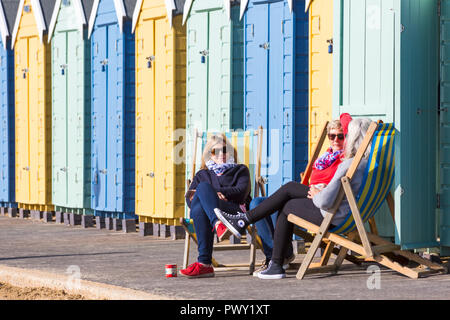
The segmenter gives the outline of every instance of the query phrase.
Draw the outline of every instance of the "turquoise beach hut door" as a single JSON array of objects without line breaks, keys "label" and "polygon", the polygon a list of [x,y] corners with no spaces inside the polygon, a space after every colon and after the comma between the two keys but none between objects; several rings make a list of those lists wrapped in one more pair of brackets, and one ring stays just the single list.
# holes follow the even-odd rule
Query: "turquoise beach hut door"
[{"label": "turquoise beach hut door", "polygon": [[[186,178],[191,179],[191,168],[193,143],[192,136],[196,128],[199,132],[206,131],[224,132],[233,129],[243,129],[243,23],[239,19],[239,5],[231,6],[228,11],[223,0],[192,0],[185,3],[184,10],[184,22],[187,18],[187,43],[186,116]],[[201,157],[201,152],[198,148],[197,163]]]},{"label": "turquoise beach hut door", "polygon": [[439,129],[440,138],[439,151],[439,155],[440,163],[439,168],[440,176],[439,182],[440,186],[438,202],[440,209],[440,235],[441,255],[450,255],[450,0],[440,0],[440,7],[441,19],[440,24],[441,42],[440,59],[440,107],[438,111],[440,124]]},{"label": "turquoise beach hut door", "polygon": [[269,195],[276,191],[280,186],[290,181],[300,179],[300,173],[305,169],[308,159],[308,80],[308,17],[304,10],[305,6],[305,0],[294,0],[290,6],[289,1],[281,0],[250,0],[247,9],[241,6],[241,11],[244,15],[244,95],[244,130],[256,129],[261,125],[265,130],[261,174],[267,179],[267,191]]},{"label": "turquoise beach hut door", "polygon": [[395,184],[393,190],[395,201],[395,229],[386,207],[375,216],[381,236],[395,236],[396,242],[406,249],[433,247],[437,246],[436,223],[436,167],[438,84],[438,14],[437,1],[419,0],[414,1],[400,0],[335,0],[334,51],[333,118],[346,111],[356,117],[368,117],[396,123]]}]

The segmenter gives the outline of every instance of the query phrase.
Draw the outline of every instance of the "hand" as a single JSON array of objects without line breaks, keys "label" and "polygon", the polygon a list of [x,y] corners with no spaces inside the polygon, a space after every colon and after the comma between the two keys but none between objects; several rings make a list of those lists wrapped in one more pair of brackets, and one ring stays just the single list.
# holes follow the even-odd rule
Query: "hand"
[{"label": "hand", "polygon": [[217,192],[217,194],[220,200],[228,201],[224,195],[220,192]]},{"label": "hand", "polygon": [[191,189],[193,190],[188,190],[187,193],[187,195],[190,201],[192,201],[196,191],[195,189]]},{"label": "hand", "polygon": [[311,186],[310,190],[308,192],[308,198],[311,199],[322,190],[317,188],[316,188],[313,186]]}]

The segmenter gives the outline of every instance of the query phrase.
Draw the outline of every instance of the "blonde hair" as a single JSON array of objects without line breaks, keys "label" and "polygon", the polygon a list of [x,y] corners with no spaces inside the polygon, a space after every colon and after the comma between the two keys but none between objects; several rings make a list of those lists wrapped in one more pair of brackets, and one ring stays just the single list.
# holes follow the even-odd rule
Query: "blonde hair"
[{"label": "blonde hair", "polygon": [[330,134],[331,130],[335,129],[340,130],[338,129],[342,129],[342,125],[340,121],[341,120],[333,120],[329,122],[327,126],[327,134]]},{"label": "blonde hair", "polygon": [[217,134],[211,135],[206,144],[203,151],[201,165],[200,169],[207,169],[206,162],[210,160],[211,158],[211,151],[216,145],[221,144],[226,146],[226,150],[231,150],[236,164],[237,163],[238,163],[237,151],[227,139],[225,135],[226,134],[220,133],[222,134]]},{"label": "blonde hair", "polygon": [[[352,158],[356,155],[357,151],[361,144],[369,127],[373,120],[366,118],[357,118],[359,119],[354,119],[349,123],[348,130],[348,134],[346,139],[345,152],[345,158]],[[370,145],[364,154],[364,158],[368,158],[370,154]]]}]

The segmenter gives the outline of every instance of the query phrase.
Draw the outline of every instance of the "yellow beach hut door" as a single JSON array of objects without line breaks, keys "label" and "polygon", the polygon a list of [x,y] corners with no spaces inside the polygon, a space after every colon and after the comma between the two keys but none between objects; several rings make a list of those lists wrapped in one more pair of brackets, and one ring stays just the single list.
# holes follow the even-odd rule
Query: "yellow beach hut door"
[{"label": "yellow beach hut door", "polygon": [[[39,178],[38,171],[40,163],[37,158],[30,155],[38,155],[39,142],[44,142],[43,131],[38,129],[43,129],[43,117],[38,110],[39,93],[38,86],[38,59],[39,39],[36,37],[30,37],[19,40],[16,47],[16,69],[15,71],[18,85],[17,88],[16,117],[17,121],[16,138],[17,175],[16,188],[17,201],[21,203],[37,203],[39,198],[38,189]],[[32,134],[38,132],[39,134]]]},{"label": "yellow beach hut door", "polygon": [[172,193],[164,192],[169,183],[167,173],[171,171],[172,161],[166,161],[165,156],[172,153],[171,146],[166,145],[168,134],[172,132],[171,108],[173,104],[172,100],[173,92],[168,92],[173,89],[170,83],[173,79],[173,64],[169,61],[173,56],[167,53],[173,45],[172,34],[170,26],[165,18],[161,19],[146,19],[137,30],[137,40],[136,44],[138,52],[137,59],[138,76],[137,83],[138,96],[137,111],[137,203],[136,212],[153,215],[158,212],[158,216],[163,217],[165,210],[165,203],[174,201],[166,198]]}]

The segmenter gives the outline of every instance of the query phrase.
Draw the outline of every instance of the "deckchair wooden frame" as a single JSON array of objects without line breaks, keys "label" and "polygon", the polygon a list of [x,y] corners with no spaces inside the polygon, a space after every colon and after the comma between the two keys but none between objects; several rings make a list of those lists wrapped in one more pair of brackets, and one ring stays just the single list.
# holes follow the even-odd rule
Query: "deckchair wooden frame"
[{"label": "deckchair wooden frame", "polygon": [[[225,264],[219,263],[216,259],[212,258],[212,264],[216,272],[217,271],[242,270],[248,270],[250,275],[255,271],[256,248],[262,249],[262,244],[261,240],[257,234],[255,226],[248,226],[247,229],[250,239],[249,243],[243,244],[214,244],[213,251],[244,250],[250,250],[249,263],[233,264]],[[261,175],[261,164],[263,132],[262,125],[256,130],[254,131],[254,135],[258,137],[257,144],[257,151],[254,184],[254,198],[258,197],[260,193],[265,197],[265,190],[264,181]],[[186,231],[185,244],[183,263],[183,268],[187,267],[189,263],[190,240],[192,239],[197,246],[199,244],[195,233],[191,232],[188,222],[184,218],[180,218],[181,224]],[[196,170],[196,157],[198,145],[197,143],[198,139],[203,137],[203,132],[200,132],[196,129],[194,133],[193,156],[191,178],[186,180],[188,189],[195,176]]]},{"label": "deckchair wooden frame", "polygon": [[[309,181],[313,170],[313,166],[315,162],[319,156],[327,137],[327,128],[330,121],[325,121],[325,122],[321,130],[321,133],[318,142],[314,148],[310,159],[304,172],[300,174],[301,183],[309,186]],[[332,253],[337,254],[338,250],[333,243],[326,239],[325,239],[319,244],[323,251],[320,262],[316,266],[321,266],[326,265]],[[314,238],[311,234],[295,228],[294,231],[295,234],[303,239],[307,242],[312,242]],[[355,264],[360,265],[362,261],[356,257],[352,255],[345,255],[345,259]],[[372,233],[378,234],[376,224],[373,218],[369,220],[369,223]]]},{"label": "deckchair wooden frame", "polygon": [[[388,268],[414,279],[426,275],[439,272],[447,272],[445,267],[422,258],[418,255],[408,251],[401,250],[400,246],[394,244],[372,233],[366,231],[362,220],[355,196],[351,188],[350,183],[361,161],[366,150],[370,144],[378,126],[377,122],[373,122],[370,126],[362,143],[352,163],[345,176],[341,179],[342,185],[337,197],[335,203],[329,212],[325,216],[322,224],[318,226],[292,214],[288,214],[288,221],[312,233],[316,234],[306,255],[300,266],[296,278],[303,279],[306,274],[319,273],[337,273],[347,255],[348,250],[358,253],[364,261],[371,262],[376,262]],[[332,220],[345,196],[348,200],[356,227],[355,230],[343,236],[328,231]],[[317,250],[324,239],[328,240],[331,246],[340,245],[341,247],[333,264],[327,266],[328,258],[324,264],[317,266],[312,266],[311,263]],[[397,255],[419,264],[418,268],[412,268],[402,265],[395,260],[391,255]],[[386,200],[392,215],[394,215],[392,194],[388,193]]]}]

